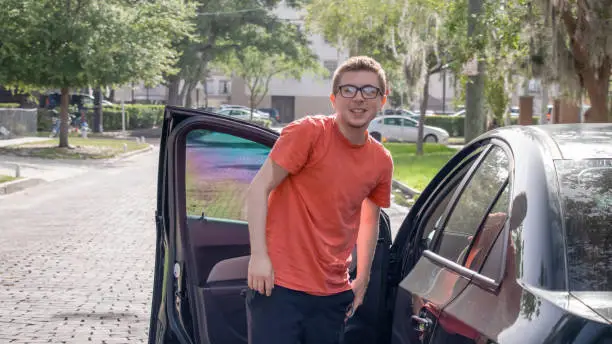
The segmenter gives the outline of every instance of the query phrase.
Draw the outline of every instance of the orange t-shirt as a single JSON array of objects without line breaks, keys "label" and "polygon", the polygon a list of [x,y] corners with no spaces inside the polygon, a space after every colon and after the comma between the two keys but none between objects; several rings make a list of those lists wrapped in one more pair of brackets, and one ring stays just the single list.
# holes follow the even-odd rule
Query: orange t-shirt
[{"label": "orange t-shirt", "polygon": [[350,289],[348,270],[351,259],[351,253],[356,243],[362,203],[367,197],[380,207],[389,207],[393,166],[391,155],[381,144],[368,135],[365,145],[353,145],[340,131],[333,116],[318,115],[306,117],[295,121],[285,127],[270,154],[271,159],[289,172],[288,177],[273,190],[269,198],[266,230],[268,251],[275,274],[275,285],[316,295],[330,295]]}]

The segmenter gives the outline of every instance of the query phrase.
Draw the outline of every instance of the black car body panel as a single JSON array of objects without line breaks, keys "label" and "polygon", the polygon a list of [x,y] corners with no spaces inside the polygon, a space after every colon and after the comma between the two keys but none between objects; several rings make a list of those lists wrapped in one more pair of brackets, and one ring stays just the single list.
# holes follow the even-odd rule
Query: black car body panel
[{"label": "black car body panel", "polygon": [[[387,214],[381,214],[381,229],[365,303],[348,323],[345,343],[609,343],[612,339],[610,320],[610,293],[568,292],[568,269],[562,201],[554,161],[579,157],[578,148],[590,145],[584,156],[611,158],[609,147],[601,147],[612,132],[610,125],[578,125],[518,126],[501,128],[486,133],[463,148],[444,166],[422,193],[404,220],[392,243]],[[199,172],[213,173],[215,168],[243,168],[239,176],[244,186],[278,136],[277,132],[249,123],[210,113],[167,106],[165,114],[159,161],[156,266],[149,343],[200,343],[221,344],[246,343],[246,324],[243,295],[249,253],[247,224],[238,214],[239,221],[215,217],[221,210],[186,200],[186,160],[195,159],[185,151],[205,146],[197,157],[202,164],[215,155],[219,160]],[[480,213],[456,223],[457,214],[475,192],[486,192]],[[476,188],[486,170],[493,171],[502,160],[507,174],[495,177],[497,184]],[[233,161],[219,143],[210,141],[218,134],[231,141],[237,156]],[[466,221],[476,226],[469,236],[456,225]],[[442,255],[443,250],[460,254],[456,260]],[[257,154],[257,159],[246,153],[249,149]],[[188,135],[195,132],[199,135],[195,140]]]}]

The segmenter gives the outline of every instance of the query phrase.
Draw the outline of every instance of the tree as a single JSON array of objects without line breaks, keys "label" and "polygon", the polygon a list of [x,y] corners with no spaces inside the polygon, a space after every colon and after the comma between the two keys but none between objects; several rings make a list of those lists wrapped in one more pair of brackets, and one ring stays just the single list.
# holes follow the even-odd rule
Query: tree
[{"label": "tree", "polygon": [[[276,29],[281,21],[271,12],[282,0],[196,0],[198,16],[194,17],[192,21],[196,28],[196,35],[175,40],[173,45],[177,51],[183,52],[177,65],[179,72],[166,75],[165,82],[168,87],[168,104],[183,106],[186,101],[186,97],[193,89],[207,74],[210,69],[209,64],[221,58],[225,58],[228,54],[250,44],[249,39],[253,38],[253,35],[245,35],[244,27],[251,25],[263,29],[255,33],[265,32],[269,33]],[[285,3],[293,7],[300,5],[302,1],[296,0],[290,0]],[[279,35],[272,38],[283,39]],[[181,88],[181,80],[186,81]]]},{"label": "tree", "polygon": [[377,2],[362,0],[336,1],[317,0],[308,5],[308,19],[311,27],[325,36],[328,41],[335,42],[344,47],[348,47],[352,54],[356,53],[369,55],[378,60],[391,76],[404,78],[403,82],[389,82],[404,88],[409,101],[421,95],[421,114],[418,127],[417,154],[422,155],[422,146],[424,118],[428,104],[430,76],[449,68],[453,56],[445,48],[446,40],[442,28],[445,24],[446,1],[415,0],[401,1],[388,0]]},{"label": "tree", "polygon": [[612,69],[612,44],[609,44],[609,39],[612,35],[612,3],[608,0],[581,0],[575,1],[563,0],[559,1],[543,0],[538,0],[534,3],[539,5],[540,12],[544,19],[552,42],[550,46],[550,61],[546,61],[555,67],[556,73],[555,77],[567,93],[577,98],[585,88],[591,102],[591,110],[586,122],[608,122],[608,103],[609,82]]},{"label": "tree", "polygon": [[0,49],[0,83],[28,89],[36,88],[40,89],[57,88],[61,89],[61,125],[59,147],[68,147],[68,119],[69,89],[74,88],[120,85],[137,80],[144,80],[148,83],[160,82],[162,73],[175,73],[174,65],[180,53],[171,48],[171,43],[178,38],[188,36],[191,29],[188,18],[194,14],[194,8],[181,0],[153,0],[134,4],[130,1],[112,0],[6,0],[0,15],[0,35],[2,42]]},{"label": "tree", "polygon": [[244,25],[243,30],[243,35],[252,37],[244,40],[249,42],[249,46],[244,46],[239,49],[230,50],[225,56],[219,58],[217,64],[228,74],[233,74],[243,78],[249,90],[250,97],[251,119],[253,111],[267,94],[270,82],[273,77],[291,76],[296,79],[300,79],[304,73],[311,72],[315,75],[321,75],[325,71],[319,63],[317,57],[311,50],[307,39],[294,24],[286,23],[275,23],[276,28],[265,30],[254,25]]}]

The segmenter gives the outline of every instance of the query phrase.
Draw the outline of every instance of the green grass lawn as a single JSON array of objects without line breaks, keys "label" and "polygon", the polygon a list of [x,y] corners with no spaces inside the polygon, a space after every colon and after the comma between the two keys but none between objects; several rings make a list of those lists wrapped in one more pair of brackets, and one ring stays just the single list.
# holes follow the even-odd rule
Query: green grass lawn
[{"label": "green grass lawn", "polygon": [[11,181],[17,179],[17,178],[10,176],[4,175],[0,175],[0,184],[2,183]]},{"label": "green grass lawn", "polygon": [[416,144],[388,143],[384,145],[391,152],[394,162],[394,178],[410,187],[419,191],[423,190],[439,170],[457,151],[457,150],[438,144],[424,144],[424,152],[423,156],[416,156]]},{"label": "green grass lawn", "polygon": [[4,154],[42,158],[53,159],[100,159],[111,158],[124,152],[124,143],[128,152],[141,149],[148,147],[147,143],[141,144],[131,140],[123,140],[96,138],[69,137],[69,142],[70,148],[58,148],[59,138],[55,138],[44,141],[6,147],[0,148],[0,154]]}]

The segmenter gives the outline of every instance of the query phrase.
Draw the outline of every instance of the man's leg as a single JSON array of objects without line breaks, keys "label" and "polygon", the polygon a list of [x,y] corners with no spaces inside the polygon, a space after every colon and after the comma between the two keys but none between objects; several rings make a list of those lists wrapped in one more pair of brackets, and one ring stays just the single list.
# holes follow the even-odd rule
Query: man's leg
[{"label": "man's leg", "polygon": [[303,344],[339,344],[343,335],[346,315],[348,310],[354,299],[354,294],[350,290],[336,295],[326,296],[311,296],[313,308],[307,313],[304,322]]},{"label": "man's leg", "polygon": [[297,292],[277,286],[275,286],[270,296],[261,295],[258,291],[248,290],[246,299],[248,334],[248,344],[298,344],[299,337],[301,332],[301,324],[304,318],[303,301],[303,296]]}]

